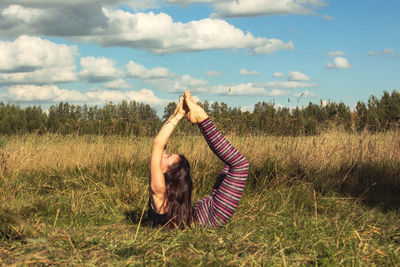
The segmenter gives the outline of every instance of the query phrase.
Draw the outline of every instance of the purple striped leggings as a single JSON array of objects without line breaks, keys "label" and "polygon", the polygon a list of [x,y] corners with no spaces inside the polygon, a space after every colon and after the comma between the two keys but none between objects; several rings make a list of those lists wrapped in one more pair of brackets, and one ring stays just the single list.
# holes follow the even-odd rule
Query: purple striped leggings
[{"label": "purple striped leggings", "polygon": [[241,199],[247,179],[249,170],[249,164],[247,159],[239,153],[217,129],[211,120],[208,118],[197,125],[199,128],[212,151],[226,164],[219,175],[210,195],[203,198],[194,205],[194,221],[199,224],[217,227],[225,225],[233,215]]}]

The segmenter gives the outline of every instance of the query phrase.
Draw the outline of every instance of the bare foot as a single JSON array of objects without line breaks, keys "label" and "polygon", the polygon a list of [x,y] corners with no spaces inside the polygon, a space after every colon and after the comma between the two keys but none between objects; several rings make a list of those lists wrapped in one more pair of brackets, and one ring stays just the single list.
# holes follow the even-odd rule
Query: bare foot
[{"label": "bare foot", "polygon": [[188,120],[192,123],[197,123],[201,122],[207,118],[208,118],[208,116],[204,109],[196,103],[195,102],[191,96],[191,92],[189,91],[185,91],[184,95],[186,106],[188,107],[189,111],[187,114],[187,116]]}]

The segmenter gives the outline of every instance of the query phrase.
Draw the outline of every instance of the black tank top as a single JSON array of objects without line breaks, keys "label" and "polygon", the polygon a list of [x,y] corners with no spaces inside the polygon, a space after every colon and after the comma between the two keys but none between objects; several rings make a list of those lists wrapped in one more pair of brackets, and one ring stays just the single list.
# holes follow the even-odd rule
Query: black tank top
[{"label": "black tank top", "polygon": [[168,222],[167,215],[166,213],[162,214],[157,213],[152,207],[152,206],[149,199],[148,212],[148,217],[150,221],[153,226],[162,226],[166,224]]}]

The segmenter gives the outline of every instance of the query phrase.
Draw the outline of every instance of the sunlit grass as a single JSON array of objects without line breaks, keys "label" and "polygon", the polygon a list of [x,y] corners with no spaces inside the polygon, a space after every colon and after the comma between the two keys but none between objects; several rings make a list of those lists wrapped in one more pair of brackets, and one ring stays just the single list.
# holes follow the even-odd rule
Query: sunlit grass
[{"label": "sunlit grass", "polygon": [[[249,159],[251,166],[248,184],[240,206],[229,224],[221,229],[195,227],[177,231],[148,227],[145,212],[148,199],[147,187],[152,139],[135,137],[127,138],[120,137],[39,135],[0,137],[0,264],[13,264],[158,265],[304,265],[328,264],[333,265],[400,265],[400,228],[399,199],[400,177],[400,133],[350,135],[339,132],[331,132],[315,137],[227,137]],[[222,165],[208,148],[201,136],[175,137],[168,144],[168,151],[185,154],[191,164],[194,183],[194,201],[208,193]]]}]

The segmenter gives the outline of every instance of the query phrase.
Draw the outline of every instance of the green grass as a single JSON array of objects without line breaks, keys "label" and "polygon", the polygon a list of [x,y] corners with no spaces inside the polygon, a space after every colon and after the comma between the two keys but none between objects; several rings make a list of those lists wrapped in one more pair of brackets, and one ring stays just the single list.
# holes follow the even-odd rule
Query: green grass
[{"label": "green grass", "polygon": [[[397,196],[400,174],[398,158],[386,159],[375,155],[359,157],[359,150],[353,162],[336,156],[321,160],[322,164],[295,157],[300,140],[304,146],[298,149],[313,151],[312,143],[317,141],[315,152],[324,150],[317,144],[320,140],[284,139],[240,138],[232,137],[232,141],[248,158],[251,164],[249,180],[239,208],[229,224],[220,229],[196,226],[182,230],[172,230],[148,227],[146,213],[142,214],[149,198],[147,193],[149,154],[151,140],[135,140],[122,138],[39,136],[27,136],[4,139],[0,153],[3,159],[0,170],[0,264],[5,265],[35,264],[40,265],[145,265],[191,265],[220,266],[297,265],[394,266],[400,264],[400,214]],[[175,138],[170,142],[170,149],[181,152],[185,151],[191,163],[194,182],[194,200],[198,199],[208,193],[221,165],[199,138],[186,137],[182,140]],[[274,152],[264,152],[264,147],[270,146],[270,142],[279,148]],[[35,155],[26,154],[35,149],[45,160],[36,159],[32,164]],[[247,143],[254,143],[257,149],[249,147]],[[87,162],[80,153],[90,158]],[[291,155],[283,158],[290,151]]]}]

